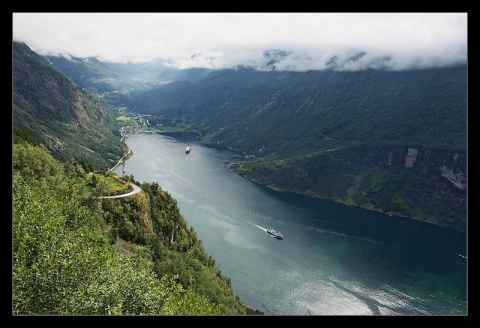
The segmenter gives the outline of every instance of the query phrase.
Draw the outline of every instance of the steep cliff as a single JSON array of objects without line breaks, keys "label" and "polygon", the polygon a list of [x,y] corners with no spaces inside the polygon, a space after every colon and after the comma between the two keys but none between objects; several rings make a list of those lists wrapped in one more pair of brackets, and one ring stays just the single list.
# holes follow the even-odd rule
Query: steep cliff
[{"label": "steep cliff", "polygon": [[108,167],[125,153],[127,148],[120,140],[120,135],[114,135],[114,119],[107,109],[107,105],[99,98],[82,90],[77,86],[66,76],[49,63],[46,59],[36,54],[25,44],[13,42],[13,86],[12,105],[13,125],[18,128],[30,131],[38,143],[44,144],[57,159],[64,160],[74,159],[79,162],[91,163],[97,168],[102,169]]}]

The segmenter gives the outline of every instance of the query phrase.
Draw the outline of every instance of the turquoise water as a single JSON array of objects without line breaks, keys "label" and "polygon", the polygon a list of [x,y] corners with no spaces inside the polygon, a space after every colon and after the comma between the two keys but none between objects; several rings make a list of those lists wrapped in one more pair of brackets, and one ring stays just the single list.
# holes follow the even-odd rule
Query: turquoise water
[{"label": "turquoise water", "polygon": [[[132,175],[140,182],[157,182],[177,200],[182,215],[195,230],[208,254],[212,255],[223,274],[230,277],[235,291],[246,304],[269,315],[467,315],[467,265],[466,252],[466,235],[415,220],[391,216],[326,200],[312,198],[286,192],[277,192],[254,183],[228,170],[226,164],[240,155],[230,151],[222,151],[193,142],[191,154],[185,154],[185,143],[166,136],[155,134],[133,134],[125,141],[135,155],[114,170],[118,174]],[[266,229],[275,229],[283,234],[284,240],[273,239],[266,233]]]}]

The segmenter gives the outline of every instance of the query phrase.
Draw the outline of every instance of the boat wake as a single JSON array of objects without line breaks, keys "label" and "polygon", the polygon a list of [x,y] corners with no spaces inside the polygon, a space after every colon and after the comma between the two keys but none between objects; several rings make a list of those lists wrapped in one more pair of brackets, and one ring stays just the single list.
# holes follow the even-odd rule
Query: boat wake
[{"label": "boat wake", "polygon": [[269,230],[267,229],[262,227],[255,224],[253,225],[255,226],[262,230],[266,232]]}]

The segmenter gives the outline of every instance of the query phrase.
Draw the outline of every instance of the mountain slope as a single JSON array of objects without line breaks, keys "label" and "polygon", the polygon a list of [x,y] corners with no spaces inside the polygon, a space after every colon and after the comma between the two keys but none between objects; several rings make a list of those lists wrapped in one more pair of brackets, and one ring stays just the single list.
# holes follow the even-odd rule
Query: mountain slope
[{"label": "mountain slope", "polygon": [[57,159],[64,160],[74,159],[80,162],[90,163],[99,169],[104,169],[109,167],[126,153],[127,147],[120,141],[121,135],[112,133],[115,129],[115,120],[105,103],[97,97],[81,90],[67,77],[43,58],[32,51],[25,44],[13,42],[13,99],[12,108],[13,126],[30,131],[38,143],[43,143]]},{"label": "mountain slope", "polygon": [[[172,90],[171,85],[140,94],[135,100],[136,111],[149,114],[186,115],[192,122],[205,122],[200,126],[212,141],[225,143],[248,154],[264,154],[319,150],[347,144],[367,144],[371,146],[411,146],[435,148],[466,149],[466,67],[461,66],[452,68],[397,72],[377,71],[345,72],[257,72],[249,70],[238,71],[226,70],[212,73],[200,82]],[[186,105],[180,108],[171,104],[171,98],[181,99]],[[164,91],[170,86],[169,92]]]}]

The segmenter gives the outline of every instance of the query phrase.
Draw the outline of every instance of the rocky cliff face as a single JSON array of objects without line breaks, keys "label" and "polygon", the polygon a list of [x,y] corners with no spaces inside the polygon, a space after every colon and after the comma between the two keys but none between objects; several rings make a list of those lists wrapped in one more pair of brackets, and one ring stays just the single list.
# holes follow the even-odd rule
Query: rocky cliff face
[{"label": "rocky cliff face", "polygon": [[316,197],[327,198],[396,215],[410,217],[461,231],[466,231],[466,190],[467,184],[466,161],[466,152],[446,150],[418,149],[406,147],[393,149],[381,148],[360,148],[327,152],[295,161],[263,161],[247,160],[243,168],[248,167],[240,173],[258,182],[280,190],[288,190]]},{"label": "rocky cliff face", "polygon": [[411,148],[402,148],[398,149],[367,149],[356,154],[356,159],[360,165],[376,166],[399,171],[410,168],[414,169],[420,172],[424,175],[437,175],[442,177],[449,181],[455,187],[459,189],[465,189],[467,184],[466,165],[466,152],[446,150],[438,150]]}]

